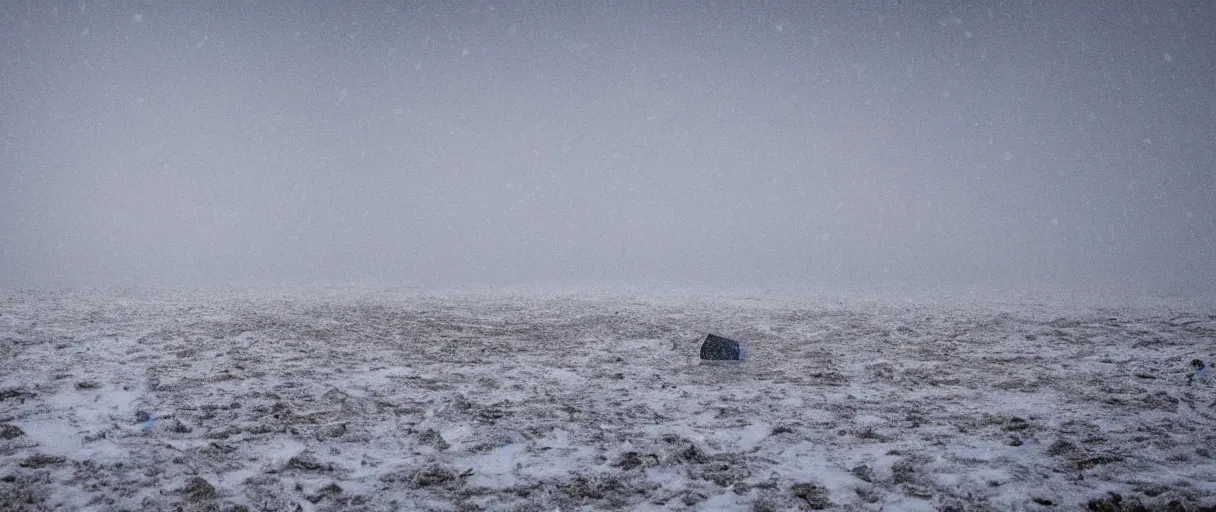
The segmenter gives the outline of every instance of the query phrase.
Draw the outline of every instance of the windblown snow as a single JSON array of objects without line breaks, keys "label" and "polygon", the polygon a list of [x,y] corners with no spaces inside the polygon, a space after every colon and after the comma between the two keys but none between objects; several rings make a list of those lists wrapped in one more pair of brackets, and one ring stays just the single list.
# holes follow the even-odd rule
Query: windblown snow
[{"label": "windblown snow", "polygon": [[[1216,507],[1216,381],[1197,375],[1191,361],[1216,359],[1216,310],[1211,303],[1172,299],[1063,296],[818,294],[805,296],[525,292],[439,293],[395,291],[312,290],[268,292],[9,292],[0,294],[0,502],[4,510],[757,510],[1058,510],[1085,507]],[[731,365],[701,365],[696,358],[700,341],[711,332],[750,342],[750,361]]]}]

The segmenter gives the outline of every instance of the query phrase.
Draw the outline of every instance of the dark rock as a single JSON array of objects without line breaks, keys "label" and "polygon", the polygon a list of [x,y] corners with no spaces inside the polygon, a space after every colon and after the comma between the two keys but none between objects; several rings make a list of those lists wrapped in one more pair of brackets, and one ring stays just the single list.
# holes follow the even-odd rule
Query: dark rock
[{"label": "dark rock", "polygon": [[9,424],[0,424],[0,440],[7,440],[17,438],[25,435],[24,431],[15,425]]},{"label": "dark rock", "polygon": [[217,494],[215,488],[208,481],[203,478],[198,476],[194,476],[189,479],[182,490],[187,499],[194,501],[201,501],[215,498]]},{"label": "dark rock", "polygon": [[459,473],[449,468],[436,464],[431,464],[415,472],[410,478],[409,485],[414,488],[441,487],[453,486],[462,483],[463,478],[471,474],[471,470],[463,473]]},{"label": "dark rock", "polygon": [[467,411],[473,408],[473,404],[464,394],[458,394],[453,397],[452,406],[455,410],[460,411]]},{"label": "dark rock", "polygon": [[307,471],[319,471],[321,472],[332,471],[332,465],[319,462],[315,458],[311,453],[304,451],[288,460],[286,467],[288,469]]},{"label": "dark rock", "polygon": [[60,464],[66,462],[66,458],[61,456],[53,456],[42,454],[36,454],[27,458],[19,463],[20,467],[31,468],[39,468],[51,465]]},{"label": "dark rock", "polygon": [[860,439],[882,442],[889,442],[892,438],[882,435],[874,430],[873,426],[865,426],[865,427],[853,430],[853,435]]},{"label": "dark rock", "polygon": [[1137,498],[1125,499],[1121,494],[1112,492],[1105,498],[1092,499],[1087,504],[1087,509],[1096,512],[1148,512],[1149,508],[1142,504]]},{"label": "dark rock", "polygon": [[612,465],[623,470],[628,471],[640,467],[650,467],[658,465],[659,459],[657,455],[649,453],[645,454],[640,454],[637,452],[631,451],[623,454],[619,460]]},{"label": "dark rock", "polygon": [[227,454],[231,454],[238,449],[234,446],[223,443],[212,441],[206,446],[200,449],[200,452],[209,456],[216,457]]},{"label": "dark rock", "polygon": [[726,361],[738,361],[745,360],[747,356],[747,344],[712,334],[708,334],[700,349],[700,358],[703,360]]},{"label": "dark rock", "polygon": [[705,463],[708,459],[695,445],[691,444],[687,448],[680,453],[680,458],[691,463]]},{"label": "dark rock", "polygon": [[331,483],[326,486],[321,488],[315,493],[305,498],[310,502],[316,504],[326,499],[331,499],[343,494],[343,489],[335,483]]},{"label": "dark rock", "polygon": [[747,464],[746,458],[738,454],[724,453],[707,457],[705,462],[697,465],[689,470],[689,476],[712,482],[721,487],[729,487],[736,483],[744,480],[751,476],[751,472]]},{"label": "dark rock", "polygon": [[1155,497],[1167,492],[1170,488],[1163,486],[1154,486],[1143,490],[1143,494],[1150,497]]},{"label": "dark rock", "polygon": [[1077,468],[1082,470],[1091,468],[1100,465],[1121,461],[1121,457],[1114,455],[1106,454],[1102,454],[1096,456],[1085,458],[1076,462]]},{"label": "dark rock", "polygon": [[1030,425],[1025,419],[1018,417],[1012,417],[1005,426],[1005,430],[1010,431],[1018,431],[1027,429]]},{"label": "dark rock", "polygon": [[819,485],[812,483],[799,483],[791,486],[790,491],[796,497],[805,501],[811,510],[824,510],[833,504],[829,499],[829,493],[827,489]]},{"label": "dark rock", "polygon": [[788,433],[793,433],[794,431],[792,427],[787,425],[778,425],[772,429],[771,434],[776,435]]},{"label": "dark rock", "polygon": [[323,437],[336,438],[343,436],[347,431],[347,423],[337,423],[324,426],[320,428],[320,433]]},{"label": "dark rock", "polygon": [[511,412],[507,410],[496,407],[487,407],[482,409],[478,412],[478,416],[482,419],[492,423],[496,420],[509,416]]},{"label": "dark rock", "polygon": [[170,423],[168,428],[170,432],[181,434],[190,433],[194,430],[193,429],[180,420],[175,419]]},{"label": "dark rock", "polygon": [[428,428],[420,433],[418,439],[419,443],[433,447],[437,450],[442,451],[447,449],[451,446],[442,437],[440,433],[434,429]]},{"label": "dark rock", "polygon": [[682,503],[686,506],[693,506],[704,501],[707,497],[701,493],[693,492],[689,492],[682,497]]},{"label": "dark rock", "polygon": [[1053,456],[1070,455],[1079,451],[1079,449],[1076,445],[1069,441],[1061,439],[1056,441],[1049,446],[1046,453]]},{"label": "dark rock", "polygon": [[86,435],[82,437],[82,444],[87,444],[99,441],[108,438],[107,432],[105,431],[95,433]]},{"label": "dark rock", "polygon": [[1031,499],[1035,503],[1044,506],[1055,506],[1054,502],[1052,500],[1040,497],[1035,497]]},{"label": "dark rock", "polygon": [[0,390],[0,402],[8,400],[15,400],[24,403],[26,399],[33,398],[37,395],[20,388],[8,388]]},{"label": "dark rock", "polygon": [[867,465],[862,464],[851,469],[851,473],[861,480],[868,483],[872,483],[874,475],[872,469]]},{"label": "dark rock", "polygon": [[619,478],[611,475],[578,475],[567,483],[559,484],[561,491],[569,497],[575,500],[606,500],[605,506],[620,502],[617,508],[625,508],[626,503],[622,501],[622,497],[634,494],[639,490],[627,487]]},{"label": "dark rock", "polygon": [[207,439],[225,440],[229,438],[240,434],[241,430],[235,426],[229,426],[224,429],[210,432],[203,436]]},{"label": "dark rock", "polygon": [[865,503],[877,503],[882,499],[882,495],[879,490],[876,489],[872,486],[861,486],[854,489],[858,497]]},{"label": "dark rock", "polygon": [[23,472],[25,473],[8,475],[0,479],[4,484],[0,486],[0,510],[9,511],[21,511],[52,510],[51,483],[52,478],[49,472]]},{"label": "dark rock", "polygon": [[897,484],[906,483],[914,483],[918,480],[920,461],[913,457],[908,457],[895,462],[892,466],[892,481]]}]

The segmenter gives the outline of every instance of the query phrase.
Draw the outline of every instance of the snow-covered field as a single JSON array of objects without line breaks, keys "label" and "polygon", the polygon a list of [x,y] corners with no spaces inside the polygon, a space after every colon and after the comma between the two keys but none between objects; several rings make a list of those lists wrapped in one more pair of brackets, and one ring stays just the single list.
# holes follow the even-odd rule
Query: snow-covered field
[{"label": "snow-covered field", "polygon": [[[1216,310],[1210,302],[1179,299],[936,293],[908,294],[584,293],[439,293],[329,289],[324,291],[98,292],[0,292],[0,509],[7,510],[754,510],[1059,510],[1216,507],[1216,379],[1188,381],[1191,359],[1216,359]],[[695,358],[702,337],[711,332],[750,341],[752,361],[734,365],[703,365]]]}]

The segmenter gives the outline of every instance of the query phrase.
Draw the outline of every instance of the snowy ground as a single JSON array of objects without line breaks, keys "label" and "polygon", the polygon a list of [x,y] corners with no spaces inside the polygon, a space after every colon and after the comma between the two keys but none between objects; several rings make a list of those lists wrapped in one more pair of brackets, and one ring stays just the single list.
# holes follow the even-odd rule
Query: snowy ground
[{"label": "snowy ground", "polygon": [[[0,510],[88,509],[93,510],[775,510],[806,509],[879,510],[1063,510],[1216,506],[1216,378],[1187,384],[1191,359],[1216,359],[1216,310],[1211,303],[1170,299],[1009,295],[823,294],[812,296],[550,293],[441,294],[331,290],[323,292],[0,292]],[[708,331],[751,341],[752,360],[743,365],[700,365],[695,354]]]}]

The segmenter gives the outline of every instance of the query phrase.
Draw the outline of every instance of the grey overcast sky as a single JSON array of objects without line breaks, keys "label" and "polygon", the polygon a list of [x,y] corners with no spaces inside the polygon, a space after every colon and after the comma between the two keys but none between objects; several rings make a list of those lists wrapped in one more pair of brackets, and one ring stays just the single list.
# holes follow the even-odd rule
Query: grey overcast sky
[{"label": "grey overcast sky", "polygon": [[777,2],[339,2],[251,1],[54,2],[7,0],[0,4],[0,286],[358,282],[411,285],[670,283],[684,285],[814,286],[876,283],[1212,287],[1216,282],[1216,4],[1207,1]]}]

